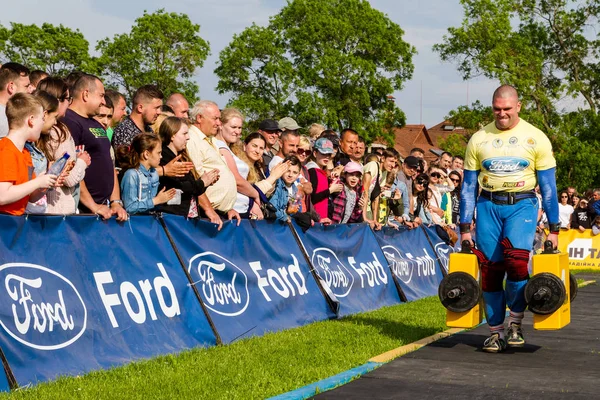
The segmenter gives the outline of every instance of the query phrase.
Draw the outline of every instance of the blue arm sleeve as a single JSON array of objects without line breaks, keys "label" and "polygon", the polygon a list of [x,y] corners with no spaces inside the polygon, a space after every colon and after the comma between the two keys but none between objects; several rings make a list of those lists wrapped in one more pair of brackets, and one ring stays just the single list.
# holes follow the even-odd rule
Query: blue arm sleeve
[{"label": "blue arm sleeve", "polygon": [[460,210],[460,223],[471,223],[473,219],[478,189],[478,179],[479,171],[464,170],[464,178],[463,185],[461,189]]},{"label": "blue arm sleeve", "polygon": [[559,222],[558,200],[555,175],[556,168],[552,168],[547,170],[537,171],[537,177],[541,192],[542,198],[542,205],[547,217],[549,224],[558,224]]}]

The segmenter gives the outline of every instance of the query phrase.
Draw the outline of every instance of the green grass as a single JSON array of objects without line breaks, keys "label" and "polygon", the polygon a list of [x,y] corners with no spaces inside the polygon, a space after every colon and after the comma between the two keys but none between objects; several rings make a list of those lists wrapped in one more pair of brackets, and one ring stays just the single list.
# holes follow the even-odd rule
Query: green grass
[{"label": "green grass", "polygon": [[577,274],[583,273],[584,274],[600,274],[600,268],[588,268],[586,269],[570,269],[570,272],[576,275]]},{"label": "green grass", "polygon": [[436,296],[414,302],[388,307],[338,320],[319,322],[303,327],[243,340],[230,345],[189,351],[176,355],[163,356],[152,360],[134,363],[110,370],[93,372],[81,377],[67,377],[8,394],[0,395],[0,399],[138,399],[203,399],[207,398],[240,399],[263,398],[287,392],[328,377],[365,363],[372,357],[400,346],[407,344],[445,329],[445,311]]}]

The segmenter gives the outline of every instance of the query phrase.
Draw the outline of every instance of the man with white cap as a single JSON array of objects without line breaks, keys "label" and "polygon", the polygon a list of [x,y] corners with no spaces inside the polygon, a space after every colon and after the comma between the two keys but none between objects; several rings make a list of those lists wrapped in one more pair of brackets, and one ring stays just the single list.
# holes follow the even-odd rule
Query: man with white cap
[{"label": "man with white cap", "polygon": [[283,132],[288,131],[292,131],[296,132],[301,128],[293,118],[289,117],[287,117],[280,119],[278,123],[279,129]]}]

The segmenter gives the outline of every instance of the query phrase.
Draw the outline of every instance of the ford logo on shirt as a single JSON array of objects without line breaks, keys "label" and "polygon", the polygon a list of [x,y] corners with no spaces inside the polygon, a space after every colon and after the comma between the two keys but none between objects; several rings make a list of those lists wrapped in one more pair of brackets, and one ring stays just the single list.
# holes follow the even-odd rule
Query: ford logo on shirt
[{"label": "ford logo on shirt", "polygon": [[2,284],[0,292],[0,325],[13,339],[29,347],[40,350],[55,350],[64,348],[75,342],[86,331],[87,317],[87,312],[84,302],[74,285],[66,278],[57,272],[42,266],[26,263],[8,263],[0,266],[0,280]]},{"label": "ford logo on shirt", "polygon": [[522,171],[527,168],[530,164],[530,162],[522,158],[514,157],[495,157],[491,158],[485,159],[482,163],[483,168],[492,173],[501,174],[510,174],[516,172]]}]

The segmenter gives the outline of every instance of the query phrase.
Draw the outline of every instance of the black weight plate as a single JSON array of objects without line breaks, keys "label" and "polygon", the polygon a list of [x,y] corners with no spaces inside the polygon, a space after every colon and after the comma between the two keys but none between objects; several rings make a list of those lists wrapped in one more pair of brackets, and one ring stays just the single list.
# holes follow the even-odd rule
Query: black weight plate
[{"label": "black weight plate", "polygon": [[[481,290],[477,281],[470,275],[464,272],[454,272],[447,275],[441,282],[438,289],[438,295],[444,307],[453,312],[460,313],[468,311],[474,307],[479,302],[481,295]],[[460,295],[454,297],[450,297],[450,292],[456,289],[459,289]]]},{"label": "black weight plate", "polygon": [[578,286],[577,281],[575,277],[572,273],[569,274],[570,280],[570,302],[574,302],[572,301],[576,298],[578,291]]},{"label": "black weight plate", "polygon": [[[566,299],[566,289],[564,284],[558,276],[550,273],[541,273],[535,275],[530,279],[525,287],[525,299],[528,304],[529,310],[536,314],[545,315],[553,313],[563,305]],[[546,295],[539,299],[535,299],[535,294],[540,291],[546,291]]]}]

